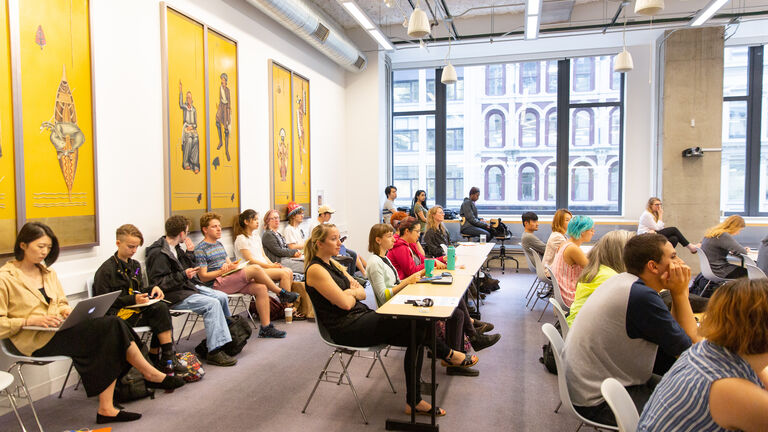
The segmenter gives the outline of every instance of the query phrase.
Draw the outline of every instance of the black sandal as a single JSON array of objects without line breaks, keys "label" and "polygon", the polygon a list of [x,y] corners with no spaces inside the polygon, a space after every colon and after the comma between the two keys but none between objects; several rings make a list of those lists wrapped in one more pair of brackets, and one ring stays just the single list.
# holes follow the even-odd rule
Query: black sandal
[{"label": "black sandal", "polygon": [[451,350],[447,358],[441,361],[441,365],[445,367],[450,367],[448,366],[467,368],[473,366],[478,363],[479,359],[476,355],[472,355],[464,353],[465,358],[463,360],[460,364],[454,364],[449,361],[455,351]]}]

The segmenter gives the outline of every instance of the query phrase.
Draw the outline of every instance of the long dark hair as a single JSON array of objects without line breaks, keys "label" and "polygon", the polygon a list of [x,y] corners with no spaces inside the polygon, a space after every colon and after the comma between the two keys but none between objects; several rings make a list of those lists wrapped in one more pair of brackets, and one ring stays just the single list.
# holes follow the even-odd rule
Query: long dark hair
[{"label": "long dark hair", "polygon": [[246,233],[246,226],[247,222],[257,217],[258,213],[252,209],[247,209],[235,218],[234,229],[235,236],[241,235]]},{"label": "long dark hair", "polygon": [[415,206],[418,201],[418,196],[423,193],[424,193],[425,197],[424,202],[425,203],[421,204],[424,209],[428,211],[428,208],[426,204],[427,199],[426,196],[426,192],[423,190],[417,190],[412,201],[412,207],[411,205],[410,215],[416,217],[415,210]]},{"label": "long dark hair", "polygon": [[48,236],[51,240],[52,244],[51,249],[44,261],[46,266],[50,266],[57,260],[59,253],[59,242],[57,238],[50,227],[45,224],[38,222],[28,222],[22,227],[17,236],[14,247],[14,255],[17,261],[22,261],[24,257],[24,251],[19,244],[23,243],[28,244],[44,236]]}]

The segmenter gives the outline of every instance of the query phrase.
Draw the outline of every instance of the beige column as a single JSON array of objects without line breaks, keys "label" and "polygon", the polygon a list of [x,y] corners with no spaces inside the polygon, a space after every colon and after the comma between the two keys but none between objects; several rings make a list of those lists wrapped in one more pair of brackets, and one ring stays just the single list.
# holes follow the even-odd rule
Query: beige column
[{"label": "beige column", "polygon": [[[681,152],[688,147],[721,148],[722,130],[723,80],[723,56],[724,40],[722,26],[666,32],[668,37],[662,47],[663,87],[661,110],[662,199],[664,203],[664,220],[667,226],[677,226],[691,243],[700,243],[705,229],[718,223],[720,211],[720,200],[721,154],[717,152],[706,152],[703,157],[683,158]],[[678,246],[679,255],[698,273],[698,257]]]}]

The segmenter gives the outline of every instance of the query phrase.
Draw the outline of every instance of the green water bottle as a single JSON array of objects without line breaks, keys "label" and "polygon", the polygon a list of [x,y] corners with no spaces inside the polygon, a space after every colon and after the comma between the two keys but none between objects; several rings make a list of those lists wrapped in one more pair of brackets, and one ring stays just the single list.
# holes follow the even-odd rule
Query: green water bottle
[{"label": "green water bottle", "polygon": [[455,254],[455,247],[452,245],[448,247],[447,252],[447,269],[450,270],[455,270],[456,259]]}]

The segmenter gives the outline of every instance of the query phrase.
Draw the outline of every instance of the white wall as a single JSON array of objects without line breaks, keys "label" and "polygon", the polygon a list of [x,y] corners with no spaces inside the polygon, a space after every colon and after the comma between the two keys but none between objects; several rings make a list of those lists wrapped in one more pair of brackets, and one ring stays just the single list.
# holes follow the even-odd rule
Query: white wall
[{"label": "white wall", "polygon": [[[124,2],[93,0],[91,4],[95,92],[99,214],[101,246],[92,248],[63,252],[54,266],[69,296],[75,298],[85,293],[85,282],[102,262],[114,252],[114,229],[124,223],[133,223],[141,229],[147,242],[151,243],[164,233],[164,201],[162,84],[159,0],[135,0]],[[333,220],[343,226],[351,217],[347,204],[348,181],[341,167],[347,166],[345,124],[346,107],[345,71],[306,43],[242,0],[174,0],[168,4],[238,41],[241,181],[242,208],[254,208],[262,214],[269,206],[269,100],[268,59],[273,59],[310,79],[310,123],[313,197],[318,189],[325,190],[325,200],[339,211]],[[28,368],[28,380],[36,397],[55,392],[68,365],[61,362],[46,368]],[[222,242],[231,250],[231,236],[228,232]],[[143,248],[136,257],[143,259]]]}]

